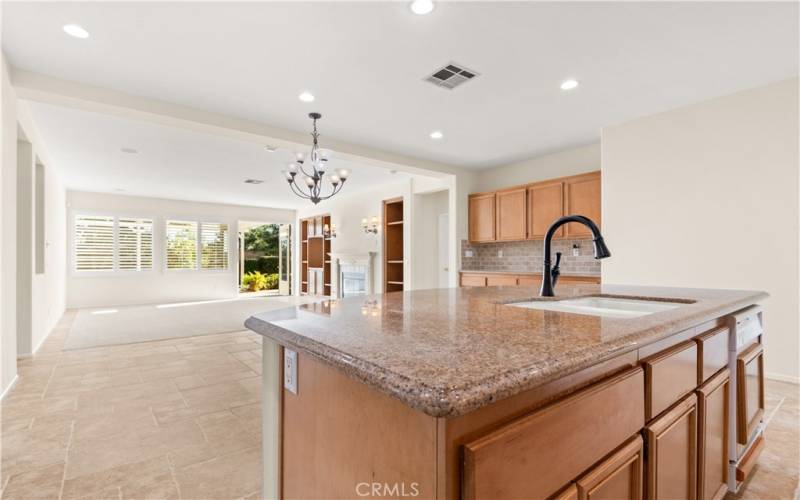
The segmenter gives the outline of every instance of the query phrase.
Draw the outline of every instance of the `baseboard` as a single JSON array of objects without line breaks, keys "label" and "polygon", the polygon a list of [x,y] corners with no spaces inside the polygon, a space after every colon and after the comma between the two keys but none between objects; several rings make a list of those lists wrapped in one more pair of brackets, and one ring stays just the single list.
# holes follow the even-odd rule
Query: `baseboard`
[{"label": "baseboard", "polygon": [[15,375],[8,387],[0,394],[0,401],[4,399],[9,392],[13,389],[16,384],[18,380],[18,375],[15,374]]},{"label": "baseboard", "polygon": [[771,380],[796,384],[800,384],[800,377],[794,377],[776,373],[765,373],[765,378]]}]

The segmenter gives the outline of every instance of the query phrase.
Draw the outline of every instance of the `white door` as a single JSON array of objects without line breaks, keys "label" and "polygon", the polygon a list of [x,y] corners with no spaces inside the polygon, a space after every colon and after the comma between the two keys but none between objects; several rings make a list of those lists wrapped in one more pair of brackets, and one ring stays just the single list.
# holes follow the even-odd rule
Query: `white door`
[{"label": "white door", "polygon": [[279,295],[291,295],[291,224],[282,224],[279,228]]},{"label": "white door", "polygon": [[438,228],[438,285],[441,289],[449,287],[449,217],[448,213],[443,213],[439,215]]}]

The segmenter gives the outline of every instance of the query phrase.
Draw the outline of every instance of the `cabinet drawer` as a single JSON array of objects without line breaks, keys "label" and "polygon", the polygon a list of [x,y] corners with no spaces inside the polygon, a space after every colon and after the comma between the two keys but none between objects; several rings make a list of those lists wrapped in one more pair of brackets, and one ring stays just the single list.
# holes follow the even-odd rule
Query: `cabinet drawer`
[{"label": "cabinet drawer", "polygon": [[514,421],[484,436],[466,444],[464,448],[463,493],[465,499],[548,498],[639,431],[644,423],[644,376],[641,368],[636,368],[595,384]]},{"label": "cabinet drawer", "polygon": [[520,286],[528,286],[541,287],[541,278],[533,276],[519,276],[518,281]]},{"label": "cabinet drawer", "polygon": [[648,421],[658,415],[681,398],[694,390],[697,385],[697,346],[694,341],[689,340],[651,357],[643,362],[645,373],[645,413]]},{"label": "cabinet drawer", "polygon": [[487,280],[486,275],[466,274],[461,274],[461,286],[469,287],[469,286],[473,287],[477,286],[481,287],[486,286]]},{"label": "cabinet drawer", "polygon": [[738,444],[746,445],[764,415],[764,383],[763,348],[761,344],[755,344],[737,357],[737,375],[736,379],[737,403],[737,420],[736,424]]},{"label": "cabinet drawer", "polygon": [[695,338],[698,350],[698,377],[697,384],[700,385],[720,370],[727,366],[728,358],[728,342],[729,332],[728,328],[718,328],[703,334]]},{"label": "cabinet drawer", "polygon": [[517,286],[518,282],[517,280],[517,276],[513,275],[493,275],[489,274],[491,275],[487,275],[487,286]]}]

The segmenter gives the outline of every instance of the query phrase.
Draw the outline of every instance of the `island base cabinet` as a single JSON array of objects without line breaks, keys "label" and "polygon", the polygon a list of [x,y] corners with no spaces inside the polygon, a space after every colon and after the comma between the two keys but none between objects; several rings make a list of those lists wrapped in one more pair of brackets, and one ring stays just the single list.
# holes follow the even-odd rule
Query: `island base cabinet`
[{"label": "island base cabinet", "polygon": [[696,500],[697,490],[696,484],[697,466],[697,410],[696,395],[690,394],[666,412],[649,423],[645,428],[645,437],[647,445],[646,488],[645,498],[649,500]]},{"label": "island base cabinet", "polygon": [[643,441],[640,436],[636,436],[606,459],[593,468],[582,477],[576,481],[578,500],[638,500],[642,499],[643,467]]},{"label": "island base cabinet", "polygon": [[697,390],[698,420],[698,500],[721,500],[727,491],[728,453],[728,429],[730,386],[728,369],[723,369]]}]

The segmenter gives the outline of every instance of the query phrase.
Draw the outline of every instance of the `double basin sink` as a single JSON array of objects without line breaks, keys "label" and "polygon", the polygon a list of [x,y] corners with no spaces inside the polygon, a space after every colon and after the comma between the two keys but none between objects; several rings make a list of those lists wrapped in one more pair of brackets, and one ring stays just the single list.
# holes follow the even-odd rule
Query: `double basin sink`
[{"label": "double basin sink", "polygon": [[669,311],[693,301],[677,302],[665,300],[657,300],[621,297],[592,296],[572,299],[552,300],[534,300],[506,304],[515,307],[552,311],[615,318],[635,318],[659,312]]}]

